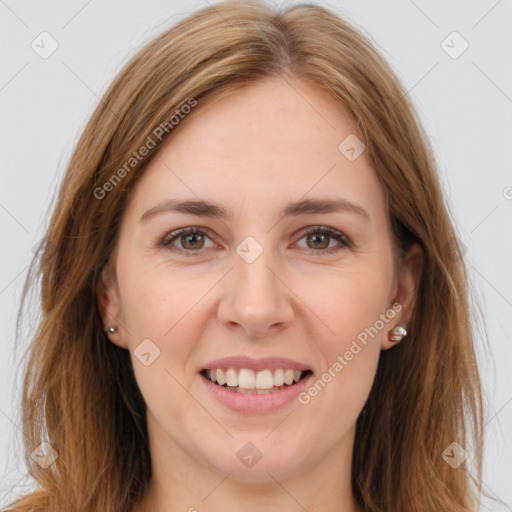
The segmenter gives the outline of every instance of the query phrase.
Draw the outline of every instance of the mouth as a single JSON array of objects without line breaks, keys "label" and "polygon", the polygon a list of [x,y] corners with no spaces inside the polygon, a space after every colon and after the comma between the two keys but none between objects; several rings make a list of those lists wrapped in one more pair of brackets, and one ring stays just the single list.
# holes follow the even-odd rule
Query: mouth
[{"label": "mouth", "polygon": [[311,370],[303,370],[292,368],[282,368],[254,370],[249,368],[242,368],[229,367],[225,368],[220,368],[204,369],[200,371],[200,375],[214,384],[231,392],[249,395],[262,395],[275,393],[283,389],[292,388],[313,373]]}]

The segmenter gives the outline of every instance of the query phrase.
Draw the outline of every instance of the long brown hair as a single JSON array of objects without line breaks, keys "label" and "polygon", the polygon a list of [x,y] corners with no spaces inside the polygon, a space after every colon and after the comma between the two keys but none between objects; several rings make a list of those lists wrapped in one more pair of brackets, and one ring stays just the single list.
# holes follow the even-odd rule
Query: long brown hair
[{"label": "long brown hair", "polygon": [[[98,512],[129,511],[152,477],[144,403],[135,380],[129,352],[107,341],[95,296],[100,272],[113,250],[128,194],[163,141],[180,127],[170,128],[169,119],[192,101],[203,102],[270,75],[308,80],[327,91],[348,109],[364,137],[367,153],[385,190],[394,240],[403,252],[412,241],[421,244],[424,256],[423,270],[407,342],[381,354],[377,375],[364,411],[357,423],[352,472],[353,492],[364,511],[450,512],[475,510],[481,492],[482,438],[482,401],[480,380],[476,363],[466,268],[439,181],[433,152],[408,95],[387,64],[364,35],[333,12],[313,4],[298,4],[278,12],[257,1],[227,1],[199,10],[151,41],[130,60],[102,98],[75,148],[56,201],[44,242],[29,269],[18,318],[18,327],[29,287],[40,282],[41,317],[28,349],[22,401],[22,415],[26,465],[38,488],[15,502],[5,511]],[[453,441],[473,452],[477,477],[473,478],[467,462],[454,469],[442,456]],[[58,455],[49,468],[43,468],[30,454],[45,440]],[[148,145],[150,137],[155,147],[135,165],[126,166],[135,152]],[[162,126],[168,128],[160,139],[155,135]]]}]

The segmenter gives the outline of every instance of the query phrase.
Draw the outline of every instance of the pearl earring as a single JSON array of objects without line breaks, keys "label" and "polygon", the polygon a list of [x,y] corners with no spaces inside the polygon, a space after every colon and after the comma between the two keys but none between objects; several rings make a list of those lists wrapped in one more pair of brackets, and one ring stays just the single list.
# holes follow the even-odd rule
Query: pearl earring
[{"label": "pearl earring", "polygon": [[407,330],[399,325],[395,326],[390,332],[389,330],[388,337],[389,341],[396,342],[401,341],[407,334]]}]

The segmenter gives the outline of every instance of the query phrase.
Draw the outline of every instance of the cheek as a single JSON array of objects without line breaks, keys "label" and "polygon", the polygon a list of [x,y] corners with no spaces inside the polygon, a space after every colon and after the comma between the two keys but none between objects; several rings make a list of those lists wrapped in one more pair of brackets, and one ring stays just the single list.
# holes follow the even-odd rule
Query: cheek
[{"label": "cheek", "polygon": [[157,266],[147,271],[139,271],[132,269],[125,274],[124,285],[121,291],[123,315],[127,323],[127,329],[131,334],[146,335],[152,334],[157,338],[161,339],[181,322],[186,322],[186,314],[200,298],[201,294],[191,283],[184,282],[177,272],[166,270]]},{"label": "cheek", "polygon": [[[195,370],[191,366],[194,360],[189,356],[197,347],[197,342],[201,339],[204,326],[204,308],[208,303],[202,298],[212,285],[212,277],[204,277],[196,282],[175,272],[156,267],[146,272],[132,272],[129,279],[124,280],[124,287],[121,291],[123,312],[126,328],[129,333],[128,344],[133,355],[143,340],[150,340],[159,348],[154,350],[160,354],[152,367],[158,365],[172,374],[183,384],[188,384],[187,380],[195,376]],[[164,373],[157,378],[167,381],[172,378],[168,373]],[[156,379],[156,375],[146,377]],[[133,366],[139,366],[136,360]]]},{"label": "cheek", "polygon": [[[189,388],[196,371],[190,371],[191,359],[190,354],[196,347],[196,342],[201,336],[201,323],[197,321],[201,306],[198,302],[204,292],[199,293],[198,288],[187,288],[187,283],[183,278],[175,277],[171,278],[171,273],[157,268],[147,272],[132,272],[129,279],[125,279],[123,291],[123,314],[129,334],[129,344],[135,376],[139,388],[149,409],[161,425],[179,425],[187,419],[196,405],[184,389]],[[150,364],[146,365],[138,357],[142,343],[146,343],[147,350],[150,354]],[[179,437],[179,432],[174,434]]]},{"label": "cheek", "polygon": [[335,275],[332,274],[316,287],[305,289],[302,295],[308,300],[305,301],[330,330],[323,329],[321,337],[325,340],[330,340],[327,347],[336,351],[343,350],[350,341],[357,338],[361,334],[360,338],[364,338],[364,333],[377,323],[379,333],[376,337],[382,334],[383,328],[382,323],[378,321],[391,305],[387,303],[391,282],[391,275],[378,265],[366,265],[359,268],[353,267],[343,269]]},{"label": "cheek", "polygon": [[[319,406],[318,413],[322,410],[341,411],[344,418],[350,410],[352,416],[361,409],[370,391],[375,375],[380,353],[382,339],[394,325],[395,310],[388,309],[388,294],[392,277],[376,264],[365,268],[352,268],[348,271],[339,272],[336,277],[332,277],[308,296],[313,311],[323,322],[316,322],[318,329],[311,333],[318,351],[322,354],[319,374],[315,376],[316,385],[311,386],[304,397],[303,403],[314,402]],[[338,421],[343,421],[343,417],[338,417]]]}]

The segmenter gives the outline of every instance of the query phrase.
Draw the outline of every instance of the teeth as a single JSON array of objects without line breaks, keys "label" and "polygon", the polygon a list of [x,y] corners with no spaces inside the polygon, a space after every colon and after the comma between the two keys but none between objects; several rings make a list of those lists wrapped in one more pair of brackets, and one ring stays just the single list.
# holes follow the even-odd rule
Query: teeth
[{"label": "teeth", "polygon": [[239,392],[247,392],[250,394],[260,394],[265,393],[269,390],[280,388],[284,385],[291,385],[295,382],[299,381],[303,373],[299,370],[278,368],[272,374],[272,370],[267,369],[256,372],[251,369],[236,369],[232,367],[226,369],[218,368],[205,371],[205,375],[209,380],[222,386],[226,385],[230,388]]},{"label": "teeth", "polygon": [[261,390],[272,389],[274,386],[274,382],[272,372],[269,370],[264,370],[262,371],[258,371],[256,375],[256,382],[255,387]]},{"label": "teeth", "polygon": [[255,389],[255,375],[253,370],[247,369],[241,369],[239,373],[238,380],[238,386],[243,389]]},{"label": "teeth", "polygon": [[276,368],[274,375],[274,386],[282,386],[284,383],[284,370],[281,368],[277,369]]},{"label": "teeth", "polygon": [[229,386],[238,386],[238,377],[237,373],[234,368],[229,368],[226,373],[226,384]]}]

